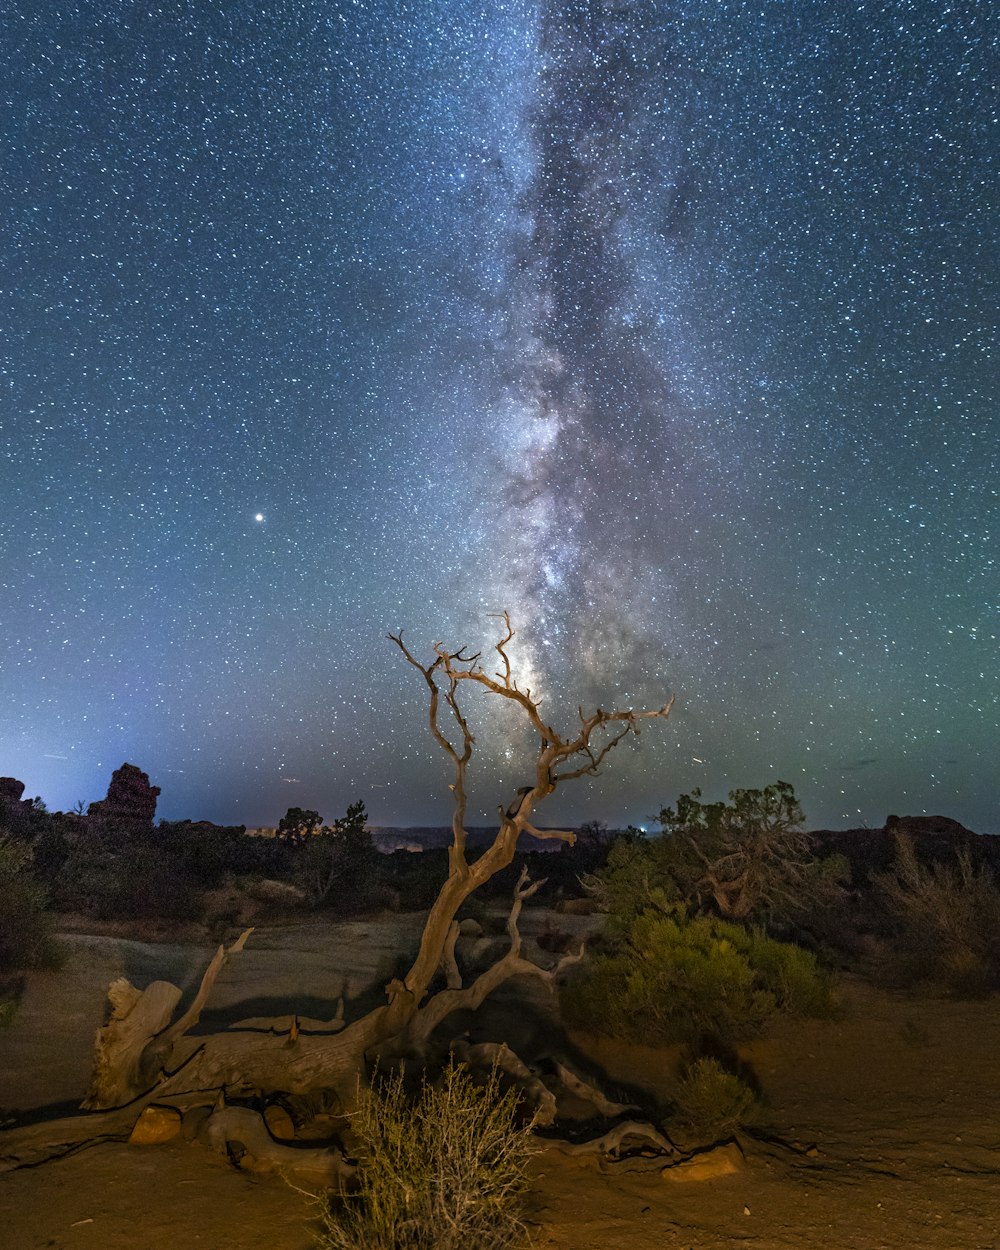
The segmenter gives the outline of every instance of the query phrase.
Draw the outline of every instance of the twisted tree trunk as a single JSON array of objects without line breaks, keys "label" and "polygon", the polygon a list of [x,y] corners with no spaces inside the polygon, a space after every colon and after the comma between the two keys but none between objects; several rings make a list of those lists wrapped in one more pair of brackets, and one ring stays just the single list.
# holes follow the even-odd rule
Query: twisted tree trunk
[{"label": "twisted tree trunk", "polygon": [[[328,1031],[300,1032],[294,1023],[286,1034],[233,1029],[206,1037],[189,1037],[223,964],[244,947],[249,930],[228,951],[220,947],[190,1008],[177,1021],[171,1021],[182,992],[161,981],[140,992],[123,980],[111,986],[112,1017],[97,1037],[94,1077],[83,1107],[92,1110],[186,1099],[280,1092],[300,1094],[319,1089],[335,1089],[346,1106],[354,1098],[369,1056],[388,1043],[420,1047],[453,1011],[476,1007],[509,977],[527,974],[553,980],[564,967],[582,956],[582,950],[547,971],[523,957],[517,924],[522,902],[538,888],[521,875],[509,922],[510,949],[496,963],[465,986],[455,961],[456,915],[465,899],[513,860],[521,833],[573,843],[572,831],[538,828],[532,823],[536,808],[565,782],[596,773],[608,754],[627,736],[639,734],[642,719],[669,717],[674,699],[652,711],[580,712],[578,729],[570,736],[561,736],[541,718],[538,700],[514,680],[507,649],[515,634],[505,613],[503,635],[495,646],[500,668],[490,676],[480,662],[480,656],[435,645],[433,658],[426,666],[416,659],[399,634],[389,636],[427,685],[430,733],[452,763],[452,831],[448,875],[428,913],[417,954],[406,975],[386,985],[387,1002],[352,1022],[331,1021]],[[539,740],[531,781],[519,789],[508,806],[499,808],[500,826],[492,844],[470,864],[466,851],[466,780],[475,740],[458,698],[465,682],[518,707]],[[3,1157],[16,1163],[16,1130],[3,1136]],[[447,986],[431,994],[432,983],[443,970]],[[453,739],[444,731],[442,719],[450,723]],[[61,1141],[70,1131],[62,1121]],[[32,1148],[37,1159],[37,1133]]]}]

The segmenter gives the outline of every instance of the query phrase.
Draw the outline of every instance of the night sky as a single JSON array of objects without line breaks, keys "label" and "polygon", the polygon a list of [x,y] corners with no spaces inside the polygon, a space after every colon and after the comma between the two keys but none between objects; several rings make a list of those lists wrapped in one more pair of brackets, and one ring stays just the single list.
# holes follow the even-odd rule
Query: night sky
[{"label": "night sky", "polygon": [[[578,704],[655,705],[677,690],[676,713],[538,817],[643,822],[694,785],[710,798],[784,778],[796,787],[811,826],[881,825],[887,814],[947,813],[981,832],[1000,832],[1000,435],[995,400],[997,31],[989,0],[682,0],[505,0],[264,0],[258,3],[11,0],[0,15],[0,766],[57,809],[102,797],[113,769],[128,759],[162,787],[159,815],[273,825],[291,804],[335,817],[359,797],[379,825],[447,822],[446,770],[427,734],[423,682],[384,635],[401,628],[420,655],[434,642],[489,644],[504,608],[520,632],[511,657],[552,721],[572,726]],[[483,823],[525,778],[518,765],[531,744],[510,717],[475,708],[481,751],[472,823]]]}]

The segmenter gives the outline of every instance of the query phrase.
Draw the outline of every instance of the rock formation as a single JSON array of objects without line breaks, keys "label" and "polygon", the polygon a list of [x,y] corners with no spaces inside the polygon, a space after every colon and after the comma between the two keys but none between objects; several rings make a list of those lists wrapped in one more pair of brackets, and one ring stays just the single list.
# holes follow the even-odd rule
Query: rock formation
[{"label": "rock formation", "polygon": [[132,764],[125,763],[113,773],[105,799],[91,803],[88,808],[88,825],[99,832],[151,830],[160,788],[151,786],[148,775]]}]

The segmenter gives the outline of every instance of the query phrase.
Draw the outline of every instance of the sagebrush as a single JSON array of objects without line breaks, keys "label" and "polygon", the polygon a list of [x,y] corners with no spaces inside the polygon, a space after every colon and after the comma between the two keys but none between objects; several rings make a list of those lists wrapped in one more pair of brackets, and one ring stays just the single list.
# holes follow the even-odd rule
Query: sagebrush
[{"label": "sagebrush", "polygon": [[974,866],[969,848],[960,848],[953,863],[925,863],[919,858],[912,837],[896,834],[896,857],[889,871],[873,875],[873,884],[883,897],[897,947],[891,970],[903,981],[931,981],[957,996],[979,996],[1000,986],[1000,889],[989,866]]},{"label": "sagebrush", "polygon": [[731,1136],[738,1131],[757,1128],[765,1123],[765,1112],[761,1099],[753,1088],[739,1075],[729,1070],[715,1057],[700,1057],[687,1066],[675,1094],[676,1118],[678,1123],[695,1135],[716,1140]]},{"label": "sagebrush", "polygon": [[358,1191],[326,1206],[319,1244],[326,1250],[511,1250],[527,1241],[519,1207],[526,1185],[526,1168],[532,1149],[531,1126],[520,1117],[516,1090],[502,1091],[496,1070],[481,1084],[476,1083],[466,1068],[450,1063],[436,1085],[425,1080],[415,1098],[409,1098],[400,1073],[380,1080],[361,1096],[352,1126],[362,1145]]}]

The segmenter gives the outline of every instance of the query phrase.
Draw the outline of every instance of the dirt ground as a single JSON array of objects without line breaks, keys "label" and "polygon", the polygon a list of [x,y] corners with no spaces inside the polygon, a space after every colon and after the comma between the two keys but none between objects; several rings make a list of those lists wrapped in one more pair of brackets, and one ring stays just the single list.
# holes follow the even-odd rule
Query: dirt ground
[{"label": "dirt ground", "polygon": [[[777,1141],[748,1146],[745,1166],[737,1174],[707,1181],[668,1182],[659,1175],[542,1152],[534,1159],[528,1211],[534,1246],[571,1250],[897,1250],[996,1250],[1000,1245],[1000,1005],[995,1001],[960,1003],[895,996],[849,980],[843,987],[844,1015],[833,1021],[785,1021],[743,1052],[767,1095]],[[24,1250],[171,1250],[192,1245],[214,1250],[310,1250],[317,1216],[306,1197],[279,1178],[251,1178],[197,1144],[177,1140],[158,1147],[101,1144],[38,1167],[0,1174],[0,1225],[3,1243]],[[0,1108],[34,1117],[41,1108],[66,1111],[86,1087],[93,1034],[102,1020],[104,989],[119,974],[142,986],[154,978],[170,979],[192,991],[211,952],[210,947],[138,943],[117,938],[74,935],[64,938],[69,956],[62,970],[31,975],[14,1026],[0,1034]],[[415,943],[422,917],[393,917],[333,926],[323,922],[259,930],[217,984],[204,1027],[296,1009],[304,1015],[327,1019],[342,991],[360,1007],[394,969],[400,950]],[[574,1035],[564,1040],[575,1062],[605,1075],[612,1086],[640,1088],[666,1099],[676,1078],[676,1054]],[[512,985],[467,1024],[474,1040],[504,1031],[524,1051],[543,1050],[559,1029],[542,986]],[[525,916],[525,931],[539,931],[545,917],[537,912]]]}]

